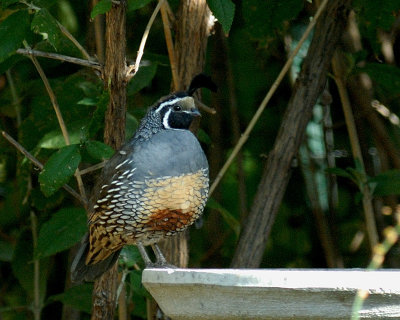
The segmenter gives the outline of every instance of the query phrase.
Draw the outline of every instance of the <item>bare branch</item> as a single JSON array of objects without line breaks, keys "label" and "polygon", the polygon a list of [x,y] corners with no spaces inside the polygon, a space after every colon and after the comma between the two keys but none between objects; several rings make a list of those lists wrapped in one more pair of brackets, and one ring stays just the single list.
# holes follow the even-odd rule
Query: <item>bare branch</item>
[{"label": "bare branch", "polygon": [[210,197],[224,175],[238,153],[239,151],[247,140],[251,131],[252,131],[259,118],[273,95],[286,74],[290,67],[294,59],[301,47],[304,42],[307,38],[325,7],[329,0],[324,0],[319,7],[315,15],[309,24],[302,37],[293,51],[289,57],[281,71],[254,115],[245,131],[237,143],[231,154],[224,165],[219,172],[210,188],[209,195]]},{"label": "bare branch", "polygon": [[201,109],[208,113],[212,114],[216,114],[217,111],[213,108],[210,107],[206,105],[202,102],[196,98],[195,99],[195,104]]},{"label": "bare branch", "polygon": [[102,71],[102,65],[101,65],[97,62],[72,57],[59,54],[40,51],[36,50],[28,49],[18,49],[17,52],[19,54],[30,56],[42,57],[52,59],[63,61],[95,69],[99,71]]},{"label": "bare branch", "polygon": [[[5,139],[10,143],[36,166],[41,170],[43,169],[43,164],[38,160],[31,154],[21,145],[9,135],[9,134],[2,130],[2,134]],[[63,188],[74,197],[81,202],[84,207],[87,207],[87,200],[85,199],[80,195],[72,188],[68,185],[66,183],[63,187]]]},{"label": "bare branch", "polygon": [[[143,35],[142,38],[139,48],[136,60],[134,65],[129,66],[127,69],[126,76],[129,81],[137,72],[139,68],[140,64],[144,51],[144,47],[146,43],[151,27],[159,10],[160,10],[161,6],[165,0],[160,0],[157,5],[150,18]],[[131,74],[132,70],[134,72]]]},{"label": "bare branch", "polygon": [[63,34],[73,43],[87,60],[91,60],[91,57],[83,47],[63,25],[57,21],[57,24]]},{"label": "bare branch", "polygon": [[[161,5],[161,14],[162,18],[165,37],[171,68],[172,78],[173,82],[174,90],[178,90],[179,85],[178,82],[178,77],[176,64],[176,60],[173,41],[172,39],[171,28],[170,19],[169,21],[168,12],[169,7],[167,1],[163,1],[165,2]],[[160,0],[159,2],[160,2],[164,0]]]},{"label": "bare branch", "polygon": [[[33,290],[34,292],[34,300],[32,310],[34,315],[34,319],[36,320],[40,320],[41,313],[42,307],[40,300],[40,265],[39,260],[38,258],[34,258],[34,280],[33,278],[34,286]],[[37,229],[37,220],[36,216],[32,210],[30,213],[31,222],[31,226],[33,245],[34,251],[35,249],[36,251],[38,234]]]},{"label": "bare branch", "polygon": [[80,170],[80,174],[83,175],[94,171],[100,169],[104,167],[104,166],[107,161],[104,161],[89,167],[85,169]]},{"label": "bare branch", "polygon": [[[339,94],[342,105],[343,111],[345,117],[346,125],[349,134],[350,142],[354,159],[359,163],[364,174],[366,177],[365,167],[358,136],[353,113],[344,78],[345,71],[340,64],[340,59],[339,52],[337,49],[332,60],[332,66],[334,74],[334,78]],[[372,195],[369,187],[365,180],[363,183],[362,190],[360,190],[362,194],[362,201],[364,212],[366,225],[371,251],[372,253],[376,244],[378,243],[379,239],[378,233],[376,225],[374,211],[372,201]]]},{"label": "bare branch", "polygon": [[[49,96],[56,114],[66,145],[71,145],[70,140],[68,132],[63,118],[56,97],[44,72],[41,66],[38,61],[34,55],[29,55],[39,74],[44,84]],[[84,198],[86,198],[85,190],[81,176],[77,168],[75,175],[77,181],[81,196]],[[24,43],[27,48],[29,46],[25,43]]]}]

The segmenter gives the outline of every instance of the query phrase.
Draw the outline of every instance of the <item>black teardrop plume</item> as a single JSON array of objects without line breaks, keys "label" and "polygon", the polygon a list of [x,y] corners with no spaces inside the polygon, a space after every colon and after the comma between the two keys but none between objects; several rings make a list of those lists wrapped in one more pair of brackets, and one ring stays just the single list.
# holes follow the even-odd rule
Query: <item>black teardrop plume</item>
[{"label": "black teardrop plume", "polygon": [[191,97],[197,89],[202,88],[206,88],[214,92],[218,91],[217,90],[217,85],[212,81],[211,77],[203,73],[200,73],[193,78],[191,82],[188,90],[187,93]]}]

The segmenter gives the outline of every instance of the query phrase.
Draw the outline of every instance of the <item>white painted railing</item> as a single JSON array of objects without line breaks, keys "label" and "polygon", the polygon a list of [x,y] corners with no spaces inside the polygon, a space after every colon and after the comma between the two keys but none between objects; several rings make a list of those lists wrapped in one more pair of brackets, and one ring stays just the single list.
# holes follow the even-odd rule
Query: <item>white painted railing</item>
[{"label": "white painted railing", "polygon": [[143,271],[142,281],[144,285],[157,302],[165,314],[174,320],[185,319],[326,319],[350,319],[353,301],[356,293],[359,288],[367,290],[369,294],[360,313],[361,319],[400,319],[400,270],[369,271],[356,269],[334,270],[302,269],[281,269],[275,270],[261,269],[147,269]]}]

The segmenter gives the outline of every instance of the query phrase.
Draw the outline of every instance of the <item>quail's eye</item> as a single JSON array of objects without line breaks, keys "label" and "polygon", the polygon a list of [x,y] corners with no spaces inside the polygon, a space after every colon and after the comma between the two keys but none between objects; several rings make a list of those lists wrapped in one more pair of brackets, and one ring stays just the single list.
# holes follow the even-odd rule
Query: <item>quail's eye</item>
[{"label": "quail's eye", "polygon": [[175,105],[173,108],[174,111],[181,111],[182,109],[179,105]]}]

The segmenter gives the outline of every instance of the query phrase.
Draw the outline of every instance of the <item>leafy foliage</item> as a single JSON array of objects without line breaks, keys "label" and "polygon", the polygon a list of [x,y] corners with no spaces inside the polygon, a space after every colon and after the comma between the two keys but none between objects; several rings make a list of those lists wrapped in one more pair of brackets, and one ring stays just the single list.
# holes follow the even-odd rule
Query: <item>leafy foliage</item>
[{"label": "leafy foliage", "polygon": [[81,158],[78,145],[71,145],[62,148],[50,157],[39,176],[39,180],[42,192],[47,196],[51,196],[53,194],[61,187],[66,183],[67,183],[77,169],[80,162]]},{"label": "leafy foliage", "polygon": [[254,38],[259,40],[273,37],[274,32],[282,28],[284,22],[296,18],[303,6],[303,1],[299,0],[282,1],[276,0],[256,0],[258,1],[245,0],[243,4],[243,15],[247,25],[247,29]]},{"label": "leafy foliage", "polygon": [[30,22],[30,18],[27,10],[20,10],[15,12],[8,16],[5,20],[1,22],[0,27],[0,39],[2,39],[2,44],[0,47],[0,62],[4,61],[7,58],[15,52],[21,45],[23,40],[27,38],[29,33]]},{"label": "leafy foliage", "polygon": [[59,301],[76,309],[85,312],[90,313],[91,309],[91,305],[93,285],[91,284],[84,284],[77,286],[73,287],[65,291],[64,293],[52,296],[49,299],[49,301]]},{"label": "leafy foliage", "polygon": [[34,14],[34,18],[32,20],[31,27],[34,32],[42,35],[44,40],[47,40],[53,47],[55,49],[59,48],[60,44],[60,39],[62,36],[59,28],[55,19],[49,12],[47,9],[41,9]]},{"label": "leafy foliage", "polygon": [[40,230],[35,255],[37,258],[46,257],[67,249],[71,247],[81,239],[86,232],[86,214],[84,209],[80,208],[65,208],[53,214],[49,221],[43,224]]},{"label": "leafy foliage", "polygon": [[232,24],[234,16],[235,11],[235,7],[234,3],[231,2],[231,0],[207,0],[207,3],[213,13],[218,20],[220,22],[225,33],[228,34]]},{"label": "leafy foliage", "polygon": [[[61,187],[65,184],[78,191],[74,175],[77,168],[84,169],[110,158],[115,151],[103,143],[105,114],[111,98],[98,71],[61,61],[38,58],[57,99],[71,144],[67,145],[45,87],[30,59],[17,53],[17,49],[28,46],[36,50],[82,58],[82,52],[60,31],[61,22],[96,60],[94,23],[89,20],[110,11],[112,0],[102,0],[90,11],[88,3],[76,0],[0,0],[0,130],[7,132],[44,165],[42,172],[0,136],[0,293],[0,317],[9,320],[30,318],[33,304],[38,297],[43,319],[61,319],[63,304],[86,313],[90,313],[92,284],[85,284],[67,288],[69,250],[87,232],[86,213],[80,204]],[[356,234],[364,231],[362,208],[359,198],[364,187],[369,186],[375,200],[393,215],[382,215],[377,210],[380,230],[395,223],[396,205],[400,191],[397,152],[400,148],[400,126],[393,120],[400,111],[399,29],[395,27],[400,5],[396,0],[380,2],[356,0],[353,5],[361,35],[362,51],[346,53],[346,81],[360,75],[369,77],[371,89],[363,98],[380,100],[394,117],[376,116],[373,121],[365,115],[376,115],[373,108],[358,113],[358,100],[350,94],[365,157],[366,173],[353,158],[335,82],[330,77],[326,87],[333,102],[317,106],[299,157],[300,166],[293,165],[291,180],[269,239],[261,267],[327,267],[315,213],[322,212],[334,236],[334,244],[346,267],[364,267],[370,254],[366,240],[357,248],[350,247]],[[202,101],[217,110],[216,116],[204,112],[198,136],[209,159],[211,180],[213,180],[285,62],[288,46],[292,49],[304,31],[314,9],[314,2],[299,0],[248,0],[242,1],[206,0],[213,14],[221,25],[210,38],[205,69],[218,84],[219,92],[211,95],[204,89]],[[288,79],[278,89],[244,147],[240,159],[231,166],[207,205],[203,218],[190,233],[190,267],[229,267],[239,237],[253,204],[268,153],[271,149],[292,91],[292,79]],[[126,139],[131,138],[148,107],[171,90],[171,65],[167,53],[161,19],[157,17],[151,30],[139,71],[127,85]],[[118,269],[125,275],[130,317],[145,319],[147,293],[141,283],[141,270],[145,266],[136,247],[127,245],[121,252]],[[150,0],[127,0],[127,62],[134,61],[144,28],[156,4]],[[385,46],[391,46],[394,59],[390,64],[382,50],[381,34],[391,39]],[[87,192],[94,185],[98,171],[82,176]],[[306,45],[295,60],[293,70],[299,71],[307,51]],[[387,265],[398,265],[398,252],[394,249],[387,257]],[[174,12],[179,1],[171,0],[169,4]],[[19,314],[19,307],[24,306],[27,313]],[[316,210],[315,203],[325,204]],[[35,286],[35,275],[39,286]]]},{"label": "leafy foliage", "polygon": [[91,19],[94,19],[97,15],[106,13],[107,12],[111,9],[112,3],[112,1],[110,0],[101,0],[95,5],[91,13]]}]

